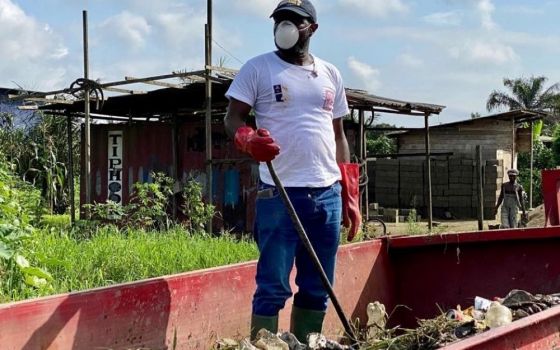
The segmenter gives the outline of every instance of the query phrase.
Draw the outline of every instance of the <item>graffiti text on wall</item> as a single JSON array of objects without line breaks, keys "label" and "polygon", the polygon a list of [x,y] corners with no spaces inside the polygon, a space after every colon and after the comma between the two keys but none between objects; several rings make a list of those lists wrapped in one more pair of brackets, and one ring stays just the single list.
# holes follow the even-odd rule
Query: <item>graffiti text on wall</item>
[{"label": "graffiti text on wall", "polygon": [[123,160],[122,153],[123,133],[121,130],[117,131],[113,130],[108,132],[108,199],[119,204],[122,204],[122,178]]}]

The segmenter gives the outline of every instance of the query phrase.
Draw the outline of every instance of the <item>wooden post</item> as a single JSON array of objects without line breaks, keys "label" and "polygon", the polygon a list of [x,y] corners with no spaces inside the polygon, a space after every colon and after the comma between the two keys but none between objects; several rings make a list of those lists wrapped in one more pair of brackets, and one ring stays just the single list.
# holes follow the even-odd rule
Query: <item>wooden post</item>
[{"label": "wooden post", "polygon": [[[91,178],[91,146],[90,115],[90,91],[86,83],[84,91],[84,104],[85,126],[85,158],[85,204],[91,204],[91,187],[92,183]],[[89,79],[89,70],[88,47],[88,34],[87,11],[83,10],[83,48],[84,70],[84,79]],[[86,211],[86,217],[89,218],[89,211]]]},{"label": "wooden post", "polygon": [[[206,73],[205,77],[206,93],[206,112],[205,117],[206,151],[206,163],[207,185],[207,198],[208,204],[213,204],[213,192],[212,185],[213,181],[212,166],[212,83],[211,79],[212,51],[212,0],[207,0],[207,22],[205,26],[205,55]],[[207,224],[207,232],[211,234],[213,229],[212,226],[212,217]]]},{"label": "wooden post", "polygon": [[484,214],[483,179],[482,155],[481,146],[477,144],[476,149],[476,157],[477,169],[478,205],[478,230],[484,230]]},{"label": "wooden post", "polygon": [[530,139],[531,137],[530,144],[530,171],[529,192],[529,209],[533,209],[533,180],[534,158],[534,133],[533,128],[534,124],[532,119],[530,122]]},{"label": "wooden post", "polygon": [[514,160],[515,162],[516,143],[516,135],[515,120],[512,116],[512,148],[511,161],[511,165],[510,169],[514,169],[515,167]]},{"label": "wooden post", "polygon": [[67,125],[68,155],[68,181],[70,212],[71,225],[75,224],[75,214],[74,191],[74,179],[73,172],[74,168],[73,161],[73,146],[72,123],[72,119],[71,115],[67,115]]},{"label": "wooden post", "polygon": [[174,182],[173,188],[172,205],[172,216],[174,220],[176,220],[178,211],[177,197],[180,193],[176,193],[177,186],[179,182],[179,173],[178,169],[179,165],[178,158],[178,127],[177,116],[174,114],[172,122],[172,130],[171,134],[172,140],[172,175]]},{"label": "wooden post", "polygon": [[432,213],[432,185],[431,172],[430,145],[429,122],[429,117],[430,115],[427,111],[425,114],[425,146],[427,177],[428,182],[427,187],[427,193],[428,197],[427,200],[428,206],[427,204],[428,214],[428,229],[430,233],[432,230],[432,218],[433,220]]},{"label": "wooden post", "polygon": [[[358,161],[361,163],[364,158],[363,159],[365,145],[364,144],[365,133],[364,126],[364,111],[363,109],[359,109],[359,142]],[[364,199],[364,194],[363,190],[360,190],[360,210],[363,211]]]}]

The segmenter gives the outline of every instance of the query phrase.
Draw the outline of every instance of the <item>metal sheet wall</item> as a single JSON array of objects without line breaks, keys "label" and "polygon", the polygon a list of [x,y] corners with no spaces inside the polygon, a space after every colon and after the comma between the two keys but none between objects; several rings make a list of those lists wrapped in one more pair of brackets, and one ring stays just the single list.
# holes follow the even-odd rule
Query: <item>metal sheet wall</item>
[{"label": "metal sheet wall", "polygon": [[[122,182],[122,196],[124,205],[129,202],[132,191],[132,185],[136,182],[151,181],[150,172],[163,172],[171,176],[173,172],[172,124],[150,122],[148,123],[120,124],[107,124],[91,125],[91,149],[92,201],[99,203],[106,202],[108,197],[108,153],[109,131],[123,131],[122,154],[123,161]],[[220,213],[215,222],[215,226],[248,231],[252,230],[254,199],[258,177],[257,164],[237,151],[226,135],[222,123],[215,123],[213,127],[213,158],[220,160],[213,166],[213,202]],[[182,182],[192,177],[206,187],[205,148],[205,135],[203,122],[183,122],[178,128],[178,142],[177,146],[178,176]],[[85,204],[85,182],[80,184],[81,204]],[[228,198],[227,205],[223,204],[227,193]],[[82,175],[84,172],[84,163],[82,159]]]}]

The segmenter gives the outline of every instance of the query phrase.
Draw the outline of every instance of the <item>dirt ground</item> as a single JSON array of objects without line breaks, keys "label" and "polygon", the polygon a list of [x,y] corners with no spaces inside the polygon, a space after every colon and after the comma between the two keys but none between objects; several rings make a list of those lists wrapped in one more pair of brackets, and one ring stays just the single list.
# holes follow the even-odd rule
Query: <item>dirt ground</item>
[{"label": "dirt ground", "polygon": [[[478,231],[478,220],[434,220],[433,233],[441,234],[442,233],[463,232]],[[386,223],[387,229],[387,233],[390,235],[411,235],[428,234],[427,221],[423,220],[419,222],[409,223]],[[544,227],[544,209],[542,205],[529,211],[529,222],[527,227]],[[484,220],[484,229],[488,230],[490,225],[500,225],[499,217],[495,220]],[[380,226],[372,222],[369,227],[374,235],[379,235],[382,230]]]}]

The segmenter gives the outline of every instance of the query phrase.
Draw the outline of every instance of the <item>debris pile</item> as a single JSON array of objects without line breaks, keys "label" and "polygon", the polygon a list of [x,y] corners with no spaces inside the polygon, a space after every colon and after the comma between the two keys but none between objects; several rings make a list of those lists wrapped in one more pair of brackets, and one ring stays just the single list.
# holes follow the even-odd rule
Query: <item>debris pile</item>
[{"label": "debris pile", "polygon": [[299,342],[294,335],[288,332],[274,334],[264,329],[259,331],[255,340],[244,339],[240,342],[230,339],[222,339],[217,342],[214,349],[219,350],[372,350],[426,350],[437,349],[462,339],[485,331],[489,329],[506,325],[516,320],[547,309],[560,303],[560,293],[547,295],[537,294],[532,294],[522,290],[513,290],[503,298],[497,298],[490,300],[480,297],[476,297],[473,305],[463,310],[459,304],[455,309],[449,310],[432,319],[418,319],[418,327],[414,329],[406,329],[398,326],[391,328],[386,327],[388,317],[384,305],[378,302],[369,303],[367,309],[368,320],[365,329],[355,330],[358,337],[357,342],[351,346],[346,344],[349,340],[343,339],[341,343],[327,339],[324,335],[317,333],[308,334],[306,345]]},{"label": "debris pile", "polygon": [[516,320],[560,304],[560,293],[547,295],[532,294],[522,290],[513,290],[503,298],[497,298],[493,301],[480,297],[476,297],[473,305],[463,310],[458,306],[432,319],[422,319],[418,321],[418,327],[414,329],[405,329],[398,327],[386,329],[383,322],[379,323],[377,313],[369,311],[381,308],[374,303],[368,304],[368,325],[366,329],[360,332],[359,350],[402,350],[415,349],[419,350],[436,349],[470,336],[483,332],[489,329],[506,325]]},{"label": "debris pile", "polygon": [[340,344],[337,342],[326,338],[323,334],[315,333],[309,334],[307,338],[307,344],[302,344],[292,333],[288,332],[274,334],[262,328],[257,334],[256,339],[251,342],[246,338],[239,342],[231,339],[222,339],[218,341],[214,349],[219,350],[352,350],[350,346]]}]

